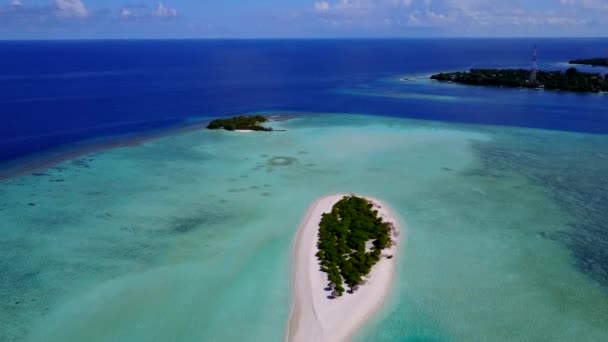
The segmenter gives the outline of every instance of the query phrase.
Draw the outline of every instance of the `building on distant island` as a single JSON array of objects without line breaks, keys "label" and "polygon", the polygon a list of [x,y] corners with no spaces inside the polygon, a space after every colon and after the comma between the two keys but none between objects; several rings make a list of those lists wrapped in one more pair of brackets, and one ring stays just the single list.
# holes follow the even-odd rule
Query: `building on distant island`
[{"label": "building on distant island", "polygon": [[537,84],[538,63],[538,60],[537,47],[535,43],[532,59],[532,68],[530,78],[530,83],[533,84]]}]

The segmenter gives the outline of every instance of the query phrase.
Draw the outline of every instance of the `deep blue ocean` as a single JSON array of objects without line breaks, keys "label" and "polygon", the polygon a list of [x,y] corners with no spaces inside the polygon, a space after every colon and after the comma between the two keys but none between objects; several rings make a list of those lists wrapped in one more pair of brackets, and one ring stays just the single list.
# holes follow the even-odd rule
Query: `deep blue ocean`
[{"label": "deep blue ocean", "polygon": [[[480,87],[434,82],[431,73],[476,68],[531,68],[533,48],[537,44],[540,70],[566,70],[569,59],[608,56],[608,39],[420,39],[416,40],[268,40],[56,41],[0,42],[0,341],[284,341],[293,295],[293,242],[308,205],[326,194],[357,193],[384,200],[400,216],[403,226],[394,285],[384,306],[357,335],[359,341],[608,341],[608,94],[578,94],[537,90]],[[236,134],[199,128],[211,118],[260,112],[300,116],[269,123],[282,132],[270,134]],[[608,73],[608,68],[577,67],[585,72]]]},{"label": "deep blue ocean", "polygon": [[258,111],[347,112],[458,122],[529,127],[608,134],[608,112],[604,110],[608,99],[605,95],[578,95],[528,91],[528,96],[522,96],[520,90],[461,87],[416,87],[407,91],[416,93],[482,99],[487,101],[429,101],[429,97],[411,96],[401,97],[355,96],[339,89],[364,89],[384,78],[406,75],[427,75],[433,72],[459,70],[474,67],[529,67],[533,45],[538,44],[541,68],[566,68],[560,63],[576,58],[600,56],[608,51],[608,39],[419,39],[415,40],[195,40],[145,41],[56,41],[0,42],[0,113],[2,121],[0,128],[0,160],[8,160],[86,139],[135,133],[185,124],[188,120]]}]

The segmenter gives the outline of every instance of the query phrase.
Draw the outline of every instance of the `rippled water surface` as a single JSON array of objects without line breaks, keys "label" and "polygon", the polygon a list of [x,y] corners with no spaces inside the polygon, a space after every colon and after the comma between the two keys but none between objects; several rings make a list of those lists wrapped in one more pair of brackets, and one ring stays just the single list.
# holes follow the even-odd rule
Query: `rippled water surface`
[{"label": "rippled water surface", "polygon": [[[472,67],[528,68],[533,46],[537,43],[540,69],[565,69],[569,59],[600,55],[608,50],[608,39],[423,39],[417,40],[123,41],[0,42],[0,294],[0,341],[281,341],[289,315],[292,242],[307,207],[318,197],[338,193],[360,193],[386,200],[401,216],[406,232],[394,289],[384,309],[357,335],[360,341],[608,341],[608,136],[607,95],[474,87],[436,83],[427,78],[434,72],[464,70]],[[255,134],[213,132],[189,126],[214,117],[256,112],[296,115],[271,125],[286,131]],[[577,67],[582,70],[605,73],[608,69]],[[168,128],[190,127],[174,135]]]},{"label": "rippled water surface", "polygon": [[300,117],[272,124],[286,132],[251,134],[199,131],[152,140],[142,145],[104,151],[31,175],[4,181],[0,186],[0,223],[2,251],[1,310],[6,313],[0,321],[1,340],[56,341],[281,340],[289,312],[291,244],[307,206],[319,196],[340,192],[358,192],[390,201],[407,227],[394,290],[384,310],[361,333],[360,340],[581,340],[598,341],[608,337],[608,300],[606,266],[605,196],[608,138],[601,136],[510,128],[453,125],[373,116],[323,114]]}]

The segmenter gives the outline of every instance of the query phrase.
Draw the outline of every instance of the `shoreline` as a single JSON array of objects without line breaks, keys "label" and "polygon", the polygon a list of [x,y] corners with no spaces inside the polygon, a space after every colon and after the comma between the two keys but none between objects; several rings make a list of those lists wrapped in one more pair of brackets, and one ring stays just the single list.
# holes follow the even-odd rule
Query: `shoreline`
[{"label": "shoreline", "polygon": [[[13,179],[38,173],[68,161],[86,157],[108,150],[119,148],[132,147],[140,145],[150,141],[172,136],[193,132],[199,130],[206,130],[209,120],[157,129],[150,131],[106,137],[100,137],[69,143],[48,150],[27,155],[16,159],[0,162],[0,182],[9,181]],[[268,115],[270,120],[279,122],[288,120],[299,116],[287,113],[282,115],[280,114]],[[250,133],[254,131],[244,131],[237,133]]]},{"label": "shoreline", "polygon": [[316,199],[308,209],[299,227],[293,247],[291,285],[292,283],[292,305],[284,341],[294,342],[315,341],[346,341],[351,339],[363,326],[371,318],[381,309],[393,285],[397,259],[403,232],[396,214],[387,204],[375,198],[364,196],[360,196],[372,202],[384,220],[394,224],[393,238],[393,247],[383,251],[383,255],[393,255],[392,259],[382,258],[374,267],[367,278],[367,282],[354,294],[346,293],[341,297],[334,299],[328,299],[329,293],[325,289],[328,282],[327,275],[319,270],[319,263],[316,256],[318,227],[323,213],[331,212],[332,206],[348,194],[337,194]]},{"label": "shoreline", "polygon": [[190,124],[145,132],[138,134],[128,134],[111,137],[103,137],[80,141],[57,147],[47,151],[36,153],[12,160],[6,162],[0,163],[0,181],[6,181],[45,170],[68,161],[86,157],[108,150],[120,148],[137,146],[156,139],[192,132],[205,128],[206,122],[198,122]]}]

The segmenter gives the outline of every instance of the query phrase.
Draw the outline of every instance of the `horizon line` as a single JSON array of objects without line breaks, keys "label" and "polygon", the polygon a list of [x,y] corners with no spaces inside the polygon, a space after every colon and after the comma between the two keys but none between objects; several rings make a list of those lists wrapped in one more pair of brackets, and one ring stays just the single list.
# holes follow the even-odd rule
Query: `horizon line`
[{"label": "horizon line", "polygon": [[225,40],[238,41],[255,41],[300,40],[304,41],[323,40],[466,40],[483,40],[500,39],[529,40],[540,39],[545,40],[570,39],[608,39],[608,36],[539,36],[535,37],[513,36],[446,36],[424,37],[368,37],[363,36],[359,37],[182,37],[172,37],[162,38],[144,37],[122,38],[118,37],[98,38],[0,38],[0,42],[10,42],[29,41],[34,42],[57,41],[206,41],[204,40],[213,41]]}]

